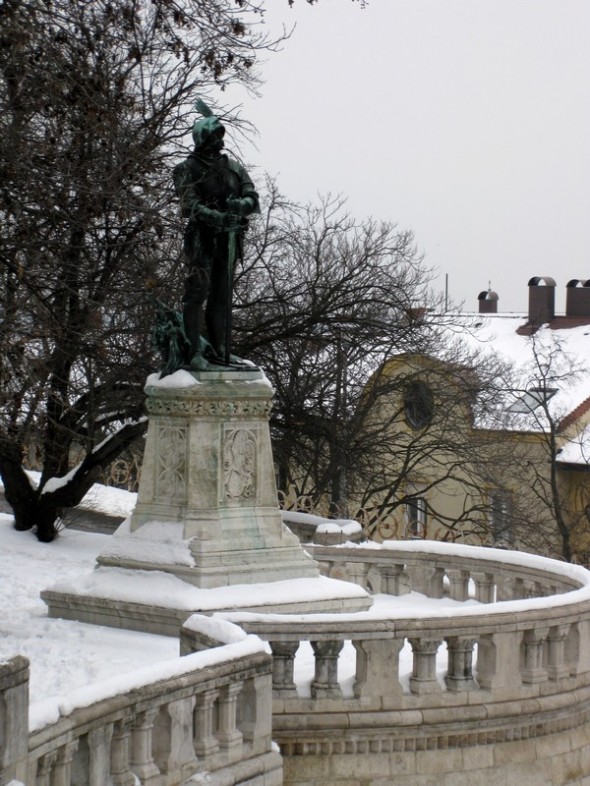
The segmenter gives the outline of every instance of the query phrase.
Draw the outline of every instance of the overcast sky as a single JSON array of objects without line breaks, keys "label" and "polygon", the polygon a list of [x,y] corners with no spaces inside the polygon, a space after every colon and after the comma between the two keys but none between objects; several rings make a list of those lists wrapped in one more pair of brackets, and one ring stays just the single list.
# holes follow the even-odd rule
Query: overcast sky
[{"label": "overcast sky", "polygon": [[284,195],[302,201],[313,200],[318,193],[346,194],[350,211],[358,218],[373,216],[412,230],[428,264],[439,272],[438,288],[444,291],[444,276],[448,273],[450,295],[468,309],[476,307],[477,294],[490,283],[500,296],[500,310],[526,310],[530,276],[553,276],[557,281],[557,308],[563,310],[565,284],[570,278],[590,279],[590,0],[371,0],[365,9],[350,0],[321,0],[313,7],[300,0],[289,10],[287,0],[266,0],[267,23],[271,32],[282,24],[297,26],[281,52],[269,56],[261,71],[265,80],[259,99],[233,91],[224,99],[243,103],[243,113],[259,130],[256,147],[242,147],[245,159],[276,175]]}]

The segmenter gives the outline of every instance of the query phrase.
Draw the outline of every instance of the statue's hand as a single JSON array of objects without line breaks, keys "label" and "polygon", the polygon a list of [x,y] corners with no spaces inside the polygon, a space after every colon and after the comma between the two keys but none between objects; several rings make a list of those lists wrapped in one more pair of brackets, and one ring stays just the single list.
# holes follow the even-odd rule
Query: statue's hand
[{"label": "statue's hand", "polygon": [[241,198],[235,197],[228,197],[227,202],[227,208],[230,213],[236,214],[239,216],[246,216],[253,212],[254,206],[252,200],[248,197]]},{"label": "statue's hand", "polygon": [[233,212],[220,213],[222,219],[219,228],[226,230],[235,230],[240,229],[242,225],[242,221],[239,215]]},{"label": "statue's hand", "polygon": [[225,214],[218,210],[205,207],[200,204],[194,212],[194,218],[203,223],[213,228],[222,228]]},{"label": "statue's hand", "polygon": [[230,212],[221,211],[214,209],[201,206],[195,216],[205,224],[214,229],[223,231],[228,230],[232,230],[241,228],[243,221],[238,214]]}]

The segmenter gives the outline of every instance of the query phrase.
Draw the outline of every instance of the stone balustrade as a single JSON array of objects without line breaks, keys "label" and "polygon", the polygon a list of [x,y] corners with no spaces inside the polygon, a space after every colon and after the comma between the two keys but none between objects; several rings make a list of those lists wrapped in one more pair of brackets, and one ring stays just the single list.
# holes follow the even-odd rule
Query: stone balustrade
[{"label": "stone balustrade", "polygon": [[458,601],[468,600],[470,580],[475,588],[474,597],[481,602],[487,603],[496,601],[544,597],[570,591],[580,586],[579,581],[569,576],[566,571],[561,574],[540,565],[555,565],[560,563],[521,552],[508,551],[426,541],[388,541],[382,544],[372,543],[356,546],[349,544],[343,547],[328,547],[309,544],[305,547],[319,563],[323,575],[354,582],[374,592],[399,595],[412,591],[420,592],[431,598],[440,598],[446,595]]},{"label": "stone balustrade", "polygon": [[[530,773],[520,784],[590,784],[590,759],[583,741],[590,730],[590,574],[582,568],[528,555],[441,544],[395,544],[401,548],[313,548],[314,554],[330,576],[352,579],[369,587],[401,594],[415,588],[436,599],[446,595],[460,602],[473,595],[481,603],[438,607],[402,606],[385,614],[371,611],[348,615],[269,615],[238,613],[222,616],[268,642],[273,655],[273,733],[285,758],[285,784],[338,783],[367,783],[355,761],[374,753],[367,768],[393,784],[431,784],[417,777],[430,753],[440,754],[441,784],[454,783],[453,776],[472,752],[473,783],[488,783],[493,769],[504,770],[497,783],[514,782],[515,765],[503,751],[519,741],[519,756],[530,759]],[[311,642],[315,669],[311,685],[297,688],[296,658],[302,642]],[[550,754],[552,744],[568,750],[572,764],[568,778],[539,780],[541,761],[548,772],[564,763]],[[344,647],[354,647],[353,690],[344,695],[338,673]],[[408,779],[393,774],[392,756],[408,761]],[[479,781],[474,762],[477,754],[485,764]],[[410,664],[409,673],[401,674],[401,664]],[[493,757],[504,756],[502,768]]]},{"label": "stone balustrade", "polygon": [[[27,732],[28,662],[20,656],[0,667],[0,730],[8,732],[2,741],[1,786],[16,778],[29,786],[135,786],[139,783],[151,786],[177,786],[192,778],[211,785],[253,783],[263,786],[277,786],[283,782],[281,757],[271,746],[271,661],[260,641],[239,631],[228,641],[217,639],[214,651],[189,655],[69,694],[68,709],[50,708],[51,701],[31,705],[31,730]],[[198,621],[192,621],[193,629],[198,629]]]},{"label": "stone balustrade", "polygon": [[[582,568],[525,554],[433,543],[397,543],[379,547],[314,547],[314,554],[328,575],[356,581],[377,591],[400,595],[416,589],[433,598],[450,597],[456,604],[386,604],[364,612],[301,615],[245,613],[190,617],[181,628],[181,659],[137,672],[122,682],[105,683],[68,696],[68,707],[45,721],[36,704],[31,707],[32,725],[26,746],[27,662],[21,657],[0,666],[0,729],[3,733],[0,786],[16,779],[30,786],[135,786],[172,786],[195,783],[259,786],[384,786],[484,786],[590,786],[590,573]],[[299,653],[306,650],[314,668],[306,684],[301,678]],[[271,735],[279,744],[283,758],[271,749]]]}]

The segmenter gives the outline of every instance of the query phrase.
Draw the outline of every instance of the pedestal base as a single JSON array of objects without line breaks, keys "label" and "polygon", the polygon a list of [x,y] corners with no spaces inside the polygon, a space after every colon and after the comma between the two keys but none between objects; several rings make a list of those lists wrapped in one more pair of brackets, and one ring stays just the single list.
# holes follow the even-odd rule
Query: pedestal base
[{"label": "pedestal base", "polygon": [[178,637],[181,625],[194,613],[211,614],[216,612],[245,611],[268,613],[349,613],[367,610],[372,604],[372,599],[365,590],[354,584],[324,577],[279,581],[267,584],[237,585],[212,589],[198,589],[169,574],[159,572],[133,571],[114,568],[99,568],[87,576],[77,580],[75,585],[62,583],[42,592],[41,596],[49,608],[49,616],[100,625]]},{"label": "pedestal base", "polygon": [[211,587],[319,576],[315,561],[301,548],[299,541],[283,524],[278,506],[268,420],[272,404],[272,388],[260,370],[247,371],[178,372],[161,380],[155,375],[149,379],[146,387],[149,422],[137,507],[131,518],[129,532],[98,557],[99,565],[169,572],[198,587]]},{"label": "pedestal base", "polygon": [[97,560],[98,568],[72,585],[58,585],[41,593],[51,616],[114,627],[176,636],[190,614],[240,610],[285,613],[353,612],[368,609],[373,601],[365,590],[353,584],[321,577],[316,562],[304,551],[298,539],[283,524],[278,506],[268,423],[273,390],[260,370],[237,371],[194,372],[180,371],[161,380],[154,374],[146,388],[149,423],[137,505],[132,517],[119,528]]}]

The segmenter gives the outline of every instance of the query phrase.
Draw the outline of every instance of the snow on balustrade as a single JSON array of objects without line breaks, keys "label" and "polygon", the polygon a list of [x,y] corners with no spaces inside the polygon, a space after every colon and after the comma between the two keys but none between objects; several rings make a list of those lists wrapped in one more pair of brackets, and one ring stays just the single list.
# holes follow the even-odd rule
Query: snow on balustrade
[{"label": "snow on balustrade", "polygon": [[[590,691],[590,574],[583,568],[527,554],[449,544],[396,542],[380,546],[310,547],[327,575],[358,581],[369,588],[396,589],[400,596],[377,595],[372,610],[350,614],[290,615],[239,613],[221,615],[267,641],[274,658],[275,715],[306,712],[366,711],[403,710],[444,706],[451,694],[470,697],[459,701],[472,706],[549,695],[580,688]],[[414,592],[414,587],[431,596],[428,600]]]},{"label": "snow on balustrade", "polygon": [[[233,778],[232,771],[236,766],[266,786],[278,786],[282,781],[282,763],[271,744],[271,663],[259,639],[236,628],[224,639],[217,639],[213,648],[144,668],[122,678],[115,678],[75,691],[57,705],[49,699],[43,705],[54,705],[55,717],[47,717],[47,706],[33,705],[27,745],[27,716],[28,662],[20,656],[0,666],[0,723],[3,729],[3,752],[0,782],[3,786],[16,777],[34,786],[111,783],[121,786],[131,786],[136,783],[178,786],[194,775],[215,772],[221,783]],[[223,623],[217,622],[214,631],[224,633]]]},{"label": "snow on balustrade", "polygon": [[[578,728],[590,721],[590,574],[583,568],[526,554],[428,542],[390,543],[380,546],[310,547],[327,575],[357,582],[377,592],[372,609],[351,614],[284,615],[240,612],[211,618],[195,616],[184,625],[180,641],[185,657],[172,659],[160,637],[112,631],[111,649],[93,662],[93,627],[46,618],[36,597],[38,587],[48,583],[51,569],[72,581],[85,559],[83,542],[99,544],[95,536],[67,532],[54,544],[55,564],[46,558],[48,548],[11,531],[5,516],[5,549],[11,553],[0,569],[6,591],[2,629],[0,688],[19,711],[0,718],[0,725],[14,722],[10,776],[32,785],[84,783],[89,768],[119,786],[132,786],[137,774],[143,783],[175,785],[192,772],[219,771],[247,761],[253,778],[265,770],[265,784],[280,783],[280,758],[270,749],[272,688],[272,732],[285,755],[354,755],[371,751],[430,751],[531,739]],[[32,660],[32,672],[37,673],[30,713],[31,729],[28,753],[18,742],[26,725],[28,675],[24,658],[9,659],[20,651]],[[74,681],[67,685],[69,649],[80,659],[87,653],[86,673],[73,669]],[[116,678],[98,670],[110,666]]]}]

